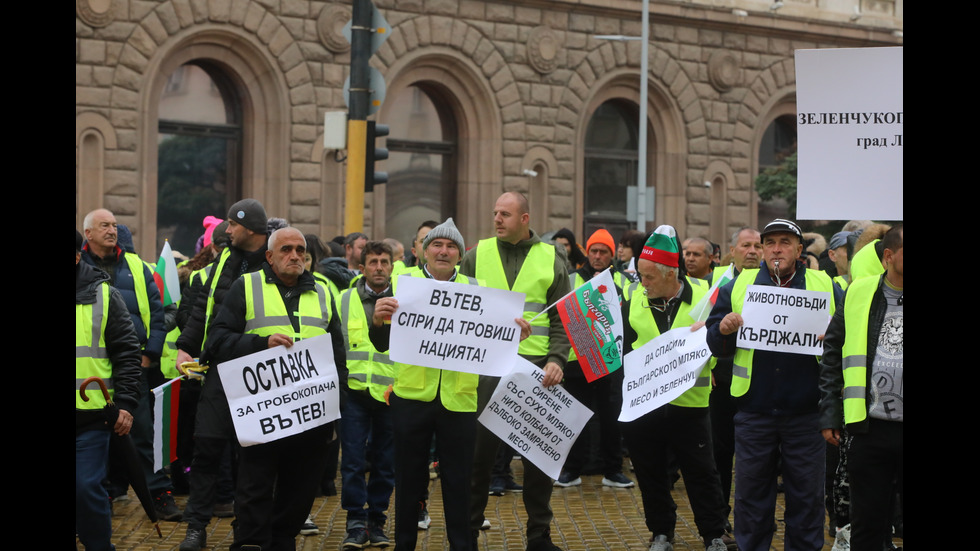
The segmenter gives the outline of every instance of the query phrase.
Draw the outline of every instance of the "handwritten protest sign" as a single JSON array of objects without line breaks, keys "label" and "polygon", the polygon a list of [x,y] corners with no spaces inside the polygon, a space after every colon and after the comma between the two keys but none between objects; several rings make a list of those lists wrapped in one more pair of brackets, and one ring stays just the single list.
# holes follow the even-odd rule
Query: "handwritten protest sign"
[{"label": "handwritten protest sign", "polygon": [[290,347],[279,346],[219,364],[217,368],[229,405],[240,444],[245,447],[277,440],[326,424],[340,417],[338,379],[330,336],[322,335],[297,342]]},{"label": "handwritten protest sign", "polygon": [[711,356],[706,340],[707,330],[703,327],[693,333],[689,327],[681,327],[666,332],[626,355],[624,359],[623,403],[619,419],[622,423],[632,421],[666,404],[680,396],[694,385]]},{"label": "handwritten protest sign", "polygon": [[823,354],[823,343],[817,338],[824,334],[830,321],[829,304],[832,293],[753,285],[747,288],[742,314],[744,324],[738,331],[737,346],[746,349],[759,349],[791,353],[817,355]]},{"label": "handwritten protest sign", "polygon": [[579,402],[559,384],[546,389],[542,384],[544,371],[519,356],[512,372],[501,378],[488,404],[479,417],[479,422],[553,479],[557,479],[573,444],[580,434],[593,412]]},{"label": "handwritten protest sign", "polygon": [[398,309],[392,317],[389,356],[393,361],[409,364],[483,375],[502,376],[510,371],[517,357],[520,338],[520,326],[513,320],[522,316],[525,294],[469,284],[439,281],[403,275],[398,278],[395,297],[398,302]]}]

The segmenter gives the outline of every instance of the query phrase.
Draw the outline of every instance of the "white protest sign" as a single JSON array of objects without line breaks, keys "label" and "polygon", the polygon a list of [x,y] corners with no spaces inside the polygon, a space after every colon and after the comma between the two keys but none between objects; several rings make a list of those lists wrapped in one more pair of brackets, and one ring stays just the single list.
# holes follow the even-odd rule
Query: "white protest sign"
[{"label": "white protest sign", "polygon": [[766,286],[750,285],[747,290],[742,311],[743,325],[738,332],[737,347],[748,349],[758,349],[800,354],[821,355],[824,347],[818,336],[823,335],[830,321],[829,302],[832,298],[831,293]]},{"label": "white protest sign", "polygon": [[398,278],[395,297],[398,302],[398,309],[392,317],[389,350],[389,359],[402,363],[482,375],[501,376],[509,373],[518,355],[521,327],[514,321],[523,315],[525,294],[500,289],[403,275]]},{"label": "white protest sign", "polygon": [[501,378],[490,400],[478,419],[480,423],[553,479],[557,479],[573,444],[593,413],[558,384],[546,389],[541,385],[545,372],[519,356],[511,374]]},{"label": "white protest sign", "polygon": [[689,327],[680,327],[669,331],[627,354],[624,359],[623,403],[619,421],[624,422],[633,421],[679,397],[694,385],[711,356],[706,340],[707,330],[703,327],[693,333]]},{"label": "white protest sign", "polygon": [[278,440],[326,424],[340,417],[338,379],[330,336],[322,335],[297,342],[290,347],[279,346],[219,364],[217,368],[228,401],[239,442],[244,447]]},{"label": "white protest sign", "polygon": [[903,220],[903,47],[872,48],[797,50],[795,55],[798,153],[797,216],[801,219],[856,219]]}]

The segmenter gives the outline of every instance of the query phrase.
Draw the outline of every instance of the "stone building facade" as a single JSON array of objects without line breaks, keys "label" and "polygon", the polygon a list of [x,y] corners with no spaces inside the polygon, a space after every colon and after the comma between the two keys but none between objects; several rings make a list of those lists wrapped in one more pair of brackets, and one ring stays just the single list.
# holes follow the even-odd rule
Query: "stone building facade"
[{"label": "stone building facade", "polygon": [[[194,185],[210,186],[218,204],[252,196],[300,229],[328,238],[343,232],[344,154],[323,148],[323,120],[326,111],[345,110],[343,86],[349,73],[350,51],[340,29],[350,17],[350,3],[303,0],[76,0],[76,228],[87,211],[105,205],[134,231],[138,251],[154,256],[168,230],[160,221],[166,208],[192,201]],[[609,41],[596,35],[640,36],[641,2],[634,0],[375,0],[392,33],[371,61],[386,82],[386,98],[374,118],[391,126],[391,182],[366,196],[364,231],[374,237],[392,236],[407,242],[421,218],[452,215],[469,243],[492,234],[491,207],[503,190],[523,190],[531,200],[532,227],[541,232],[567,227],[580,236],[597,225],[625,228],[625,186],[632,177],[640,82],[640,44],[636,41]],[[904,0],[788,0],[775,4],[742,0],[651,1],[649,63],[647,183],[657,200],[649,229],[665,222],[676,226],[681,236],[702,235],[721,243],[736,226],[757,224],[757,200],[752,184],[771,140],[774,120],[795,113],[794,49],[901,46]],[[192,183],[163,196],[160,175],[163,135],[227,135],[222,183]],[[191,66],[203,69],[225,101],[226,116],[213,123],[172,123],[174,109],[167,102],[178,69]]]}]

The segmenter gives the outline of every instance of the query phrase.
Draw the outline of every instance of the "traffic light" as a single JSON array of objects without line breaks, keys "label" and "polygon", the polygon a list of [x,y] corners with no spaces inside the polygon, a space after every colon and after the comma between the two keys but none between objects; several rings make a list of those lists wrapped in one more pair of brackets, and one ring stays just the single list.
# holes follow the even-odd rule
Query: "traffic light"
[{"label": "traffic light", "polygon": [[390,130],[388,125],[378,124],[374,121],[367,121],[364,180],[365,184],[365,193],[373,191],[374,184],[385,184],[388,180],[388,176],[387,172],[379,171],[374,170],[376,161],[388,160],[389,152],[387,148],[376,146],[376,139],[385,137],[389,135]]}]

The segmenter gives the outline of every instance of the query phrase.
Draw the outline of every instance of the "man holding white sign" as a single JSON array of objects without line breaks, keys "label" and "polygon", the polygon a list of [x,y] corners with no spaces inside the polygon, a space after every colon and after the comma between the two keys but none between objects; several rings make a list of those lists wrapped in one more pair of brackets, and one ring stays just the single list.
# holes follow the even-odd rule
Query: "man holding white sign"
[{"label": "man holding white sign", "polygon": [[[305,237],[297,229],[288,227],[276,231],[269,237],[265,263],[261,271],[247,274],[237,280],[228,291],[208,338],[206,352],[218,369],[211,377],[241,377],[245,386],[256,390],[277,387],[287,393],[323,368],[310,369],[310,356],[303,356],[285,364],[273,359],[253,369],[230,373],[222,364],[247,355],[268,350],[271,358],[285,356],[295,341],[330,334],[335,364],[342,384],[347,382],[344,346],[338,317],[329,290],[304,269]],[[235,540],[230,549],[292,550],[295,546],[295,539],[312,506],[318,481],[327,461],[326,450],[333,433],[332,423],[324,423],[324,409],[303,406],[288,414],[271,415],[259,422],[268,442],[243,447],[240,455],[236,502]],[[232,418],[263,415],[258,406],[254,410],[232,410]],[[292,434],[276,440],[277,432]],[[319,367],[330,363],[315,359]],[[303,425],[311,427],[296,434]]]},{"label": "man holding white sign", "polygon": [[736,458],[735,477],[735,535],[740,551],[768,550],[771,544],[776,497],[777,458],[781,457],[786,506],[786,548],[791,549],[820,549],[823,545],[825,444],[818,427],[819,373],[818,355],[738,347],[738,334],[746,323],[741,314],[751,285],[825,292],[831,313],[834,308],[833,284],[825,272],[807,269],[799,257],[803,249],[801,228],[791,220],[775,219],[761,231],[764,261],[759,269],[746,269],[734,280],[720,289],[717,301],[708,320],[708,344],[716,357],[734,357],[731,395],[736,398],[735,435]]},{"label": "man holding white sign", "polygon": [[[556,308],[546,314],[541,313],[571,291],[564,260],[553,245],[545,243],[530,229],[528,199],[518,192],[506,192],[497,199],[493,212],[496,237],[481,240],[463,259],[460,272],[486,280],[488,286],[525,293],[524,319],[530,322],[531,336],[520,343],[519,352],[522,357],[545,370],[542,385],[547,388],[561,382],[570,345]],[[550,502],[554,481],[525,458],[523,499],[528,518],[527,529],[528,551],[553,551],[557,549],[550,537],[550,527],[553,517]],[[484,521],[492,468],[500,440],[481,425],[477,432],[472,484],[472,509],[470,513],[470,528],[477,536]],[[479,394],[481,406],[488,402],[499,381],[497,377],[483,376],[480,381]]]},{"label": "man holding white sign", "polygon": [[[622,431],[633,462],[642,496],[647,527],[653,534],[651,551],[671,551],[676,521],[676,505],[670,496],[669,457],[671,451],[681,469],[698,529],[708,551],[723,551],[727,549],[723,539],[726,509],[712,452],[709,410],[710,369],[705,365],[711,357],[704,344],[659,368],[652,363],[674,348],[682,348],[695,334],[687,330],[651,352],[643,349],[626,356],[622,419],[629,419]],[[691,310],[704,296],[708,287],[694,284],[687,277],[678,277],[679,248],[674,227],[662,225],[647,239],[637,265],[643,292],[635,288],[624,308],[624,352],[638,349],[669,331],[684,328],[700,329],[703,325],[692,317]],[[629,410],[642,407],[643,402],[656,399],[657,394],[673,395],[682,392],[668,403],[639,417],[631,416]],[[635,354],[642,354],[651,358],[633,370]],[[683,363],[705,366],[699,370],[683,370]],[[644,370],[644,364],[654,368]]]},{"label": "man holding white sign", "polygon": [[[394,423],[395,463],[395,545],[398,550],[412,551],[417,545],[418,505],[425,497],[428,481],[429,447],[435,435],[440,469],[447,537],[452,550],[467,551],[471,549],[468,524],[470,501],[469,482],[472,464],[476,427],[478,374],[450,370],[454,363],[445,359],[446,369],[396,363],[396,377],[390,399]],[[426,235],[423,244],[423,265],[400,275],[398,279],[413,277],[460,284],[480,285],[476,279],[459,274],[456,266],[465,247],[463,238],[450,217]],[[396,298],[380,298],[376,303],[372,322],[376,327],[399,315],[399,304]],[[372,344],[381,351],[383,344],[375,340],[372,333]],[[396,360],[393,350],[389,355]],[[394,283],[397,297],[397,279]]]}]

